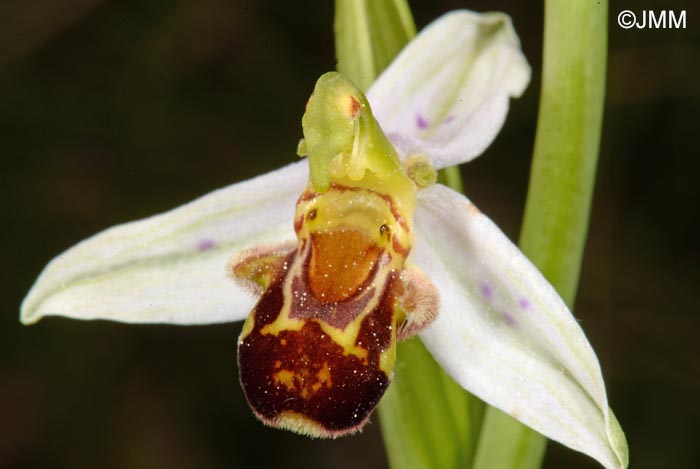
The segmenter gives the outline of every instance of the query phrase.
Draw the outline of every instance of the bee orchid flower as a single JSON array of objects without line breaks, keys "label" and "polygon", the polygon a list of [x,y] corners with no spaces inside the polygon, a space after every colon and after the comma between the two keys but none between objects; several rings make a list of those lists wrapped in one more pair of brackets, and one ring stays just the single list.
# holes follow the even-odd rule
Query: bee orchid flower
[{"label": "bee orchid flower", "polygon": [[[464,388],[550,438],[585,453],[609,468],[627,466],[624,435],[609,408],[599,362],[579,325],[551,285],[506,236],[463,195],[434,182],[435,170],[469,161],[484,152],[504,123],[510,98],[519,96],[529,82],[530,70],[508,16],[460,11],[445,15],[420,33],[373,84],[366,97],[338,74],[323,75],[303,116],[304,138],[298,150],[308,158],[261,176],[223,188],[165,213],[107,229],[64,252],[48,264],[22,303],[21,321],[29,325],[49,315],[139,323],[198,324],[223,323],[247,319],[238,346],[243,388],[255,414],[269,424],[327,438],[360,429],[392,378],[396,341],[417,334],[438,362]],[[268,395],[285,396],[291,407],[284,407]],[[347,416],[339,416],[349,398],[353,404]]]}]

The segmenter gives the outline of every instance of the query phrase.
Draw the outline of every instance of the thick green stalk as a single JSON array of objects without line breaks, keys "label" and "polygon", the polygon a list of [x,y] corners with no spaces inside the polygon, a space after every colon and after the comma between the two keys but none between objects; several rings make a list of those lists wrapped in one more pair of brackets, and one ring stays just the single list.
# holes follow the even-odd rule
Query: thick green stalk
[{"label": "thick green stalk", "polygon": [[572,2],[565,0],[546,0],[545,41],[541,100],[530,185],[520,243],[522,249],[554,286],[571,308],[574,302],[587,230],[596,170],[602,123],[606,75],[607,41],[607,1],[585,2]]},{"label": "thick green stalk", "polygon": [[458,192],[463,193],[463,186],[460,172],[458,166],[452,166],[440,171],[439,175],[440,177],[440,182]]},{"label": "thick green stalk", "polygon": [[[557,290],[571,308],[574,302],[587,230],[600,140],[605,87],[607,44],[607,1],[572,2],[568,0],[546,0],[542,86],[536,139],[525,215],[519,246]],[[544,438],[496,409],[487,408],[475,468],[532,468],[540,466],[546,443]]]},{"label": "thick green stalk", "polygon": [[338,71],[353,81],[357,86],[366,91],[376,78],[416,33],[411,11],[405,0],[335,0],[335,18],[334,22],[336,54]]},{"label": "thick green stalk", "polygon": [[[419,340],[413,339],[398,345],[396,371],[393,383],[379,404],[379,413],[387,454],[391,467],[405,469],[470,467],[474,456],[484,408],[483,403],[464,390],[444,372]],[[335,28],[338,69],[365,91],[401,49],[416,33],[410,10],[405,0],[336,0]],[[440,175],[452,187],[461,191],[461,183],[458,168],[449,168]]]},{"label": "thick green stalk", "polygon": [[379,405],[380,422],[390,466],[397,469],[450,468],[466,468],[471,467],[475,452],[484,411],[484,406],[482,402],[464,390],[449,377],[435,361],[419,339],[415,338],[398,345],[396,373],[392,383]]}]

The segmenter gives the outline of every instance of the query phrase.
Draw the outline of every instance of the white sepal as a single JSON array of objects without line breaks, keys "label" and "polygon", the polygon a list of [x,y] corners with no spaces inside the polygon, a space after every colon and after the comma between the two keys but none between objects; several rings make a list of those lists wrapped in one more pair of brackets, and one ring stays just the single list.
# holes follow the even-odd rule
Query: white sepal
[{"label": "white sepal", "polygon": [[213,192],[168,212],[110,228],[76,245],[51,261],[34,284],[21,306],[21,322],[31,324],[48,315],[57,315],[80,319],[103,319],[136,323],[205,324],[240,320],[246,318],[256,299],[229,278],[226,271],[228,261],[241,250],[265,243],[276,243],[294,239],[293,222],[295,202],[307,183],[308,163],[304,160],[267,174]]},{"label": "white sepal", "polygon": [[389,138],[403,157],[413,154],[423,154],[432,159],[434,166],[438,169],[468,161],[481,154],[493,140],[503,124],[508,110],[509,98],[520,96],[530,80],[530,67],[521,51],[518,38],[507,15],[499,13],[480,14],[463,10],[446,14],[428,26],[407,46],[374,83],[367,94],[375,116]]},{"label": "white sepal", "polygon": [[546,436],[587,454],[609,468],[627,467],[627,447],[623,433],[609,408],[599,363],[581,328],[552,286],[519,250],[496,226],[462,195],[441,185],[435,185],[419,192],[415,221],[417,239],[411,260],[427,274],[440,293],[441,308],[437,320],[419,335],[435,358],[456,381],[488,403],[499,408]]}]

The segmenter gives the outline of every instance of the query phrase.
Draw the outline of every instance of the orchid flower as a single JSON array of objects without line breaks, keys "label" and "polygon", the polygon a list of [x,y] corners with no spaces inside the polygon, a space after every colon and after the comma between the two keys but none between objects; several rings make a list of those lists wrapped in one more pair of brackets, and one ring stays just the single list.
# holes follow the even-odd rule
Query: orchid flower
[{"label": "orchid flower", "polygon": [[[420,33],[377,80],[366,95],[354,94],[352,106],[361,105],[369,126],[376,120],[398,155],[396,159],[414,181],[413,241],[406,262],[423,273],[417,283],[428,282],[435,288],[426,301],[434,307],[422,322],[402,326],[406,336],[418,332],[421,340],[450,375],[466,389],[548,437],[589,455],[608,468],[627,466],[625,437],[609,407],[599,363],[580,326],[553,288],[509,239],[464,196],[431,180],[434,170],[469,161],[483,152],[503,125],[511,97],[519,97],[529,81],[530,70],[508,16],[500,14],[479,14],[463,11],[445,15]],[[334,174],[334,160],[314,159],[313,137],[305,124],[305,142],[300,146],[310,157],[256,178],[220,189],[165,213],[105,230],[59,255],[46,266],[21,306],[21,322],[32,325],[44,316],[57,315],[80,319],[103,319],[134,323],[204,324],[245,320],[258,301],[243,282],[233,283],[226,272],[247,266],[230,259],[255,259],[261,245],[274,245],[284,255],[295,242],[295,205],[301,193],[324,193],[340,176],[360,182],[373,162],[355,154],[358,133],[351,128],[353,155],[341,154],[343,175]],[[260,281],[251,288],[258,292],[270,282]],[[337,134],[321,134],[321,146]],[[254,326],[248,319],[242,337]],[[257,269],[249,278],[270,273]],[[302,424],[300,430],[318,435]],[[330,386],[330,378],[319,383]],[[332,285],[320,289],[332,292]]]}]

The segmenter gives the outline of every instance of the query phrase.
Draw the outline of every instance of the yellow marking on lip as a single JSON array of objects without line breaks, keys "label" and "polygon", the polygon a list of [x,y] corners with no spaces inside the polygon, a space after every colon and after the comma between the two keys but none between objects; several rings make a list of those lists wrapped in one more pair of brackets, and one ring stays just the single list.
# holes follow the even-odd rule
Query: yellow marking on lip
[{"label": "yellow marking on lip", "polygon": [[385,373],[391,380],[395,366],[396,354],[396,328],[394,325],[392,328],[392,333],[391,346],[385,350],[380,353],[379,360],[379,369]]},{"label": "yellow marking on lip", "polygon": [[272,378],[276,383],[284,386],[289,392],[297,392],[300,397],[307,399],[315,394],[324,387],[328,389],[332,388],[332,383],[331,368],[326,360],[315,374],[311,374],[310,369],[302,367],[297,371],[285,369],[279,371],[272,374]]},{"label": "yellow marking on lip", "polygon": [[324,386],[329,389],[332,387],[331,369],[327,362],[324,362],[320,370],[316,374],[317,381],[311,386],[313,393],[317,392]]},{"label": "yellow marking on lip", "polygon": [[[334,342],[343,348],[345,355],[353,355],[362,360],[366,359],[368,355],[368,350],[360,345],[355,345],[362,321],[368,313],[366,311],[352,322],[343,330],[338,329],[329,325],[325,321],[318,319],[294,319],[280,315],[274,322],[263,327],[259,332],[263,335],[271,334],[275,336],[284,331],[289,332],[299,332],[308,321],[317,322],[325,334]],[[286,339],[281,339],[281,345],[286,345]]]},{"label": "yellow marking on lip", "polygon": [[272,377],[275,381],[277,383],[283,384],[289,391],[295,391],[296,387],[294,381],[296,374],[289,370],[284,369],[273,374]]},{"label": "yellow marking on lip", "polygon": [[254,314],[249,314],[246,320],[243,325],[239,340],[241,343],[254,329]]},{"label": "yellow marking on lip", "polygon": [[263,327],[260,331],[261,334],[266,335],[271,334],[276,336],[283,331],[300,331],[303,327],[306,321],[301,319],[290,318],[288,313],[289,309],[287,306],[284,311],[279,315],[275,321]]}]

